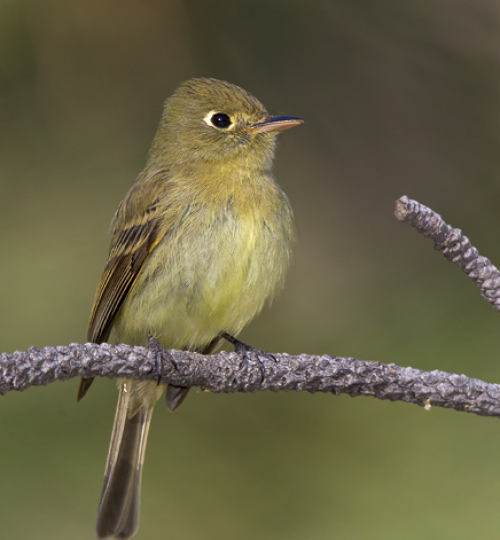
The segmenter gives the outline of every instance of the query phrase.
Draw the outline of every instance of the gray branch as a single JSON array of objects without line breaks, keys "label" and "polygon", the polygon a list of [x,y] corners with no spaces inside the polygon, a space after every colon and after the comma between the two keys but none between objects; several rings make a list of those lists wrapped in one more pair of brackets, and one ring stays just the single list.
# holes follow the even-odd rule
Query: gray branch
[{"label": "gray branch", "polygon": [[67,347],[37,349],[0,355],[0,395],[12,390],[23,390],[34,385],[44,385],[57,380],[63,381],[77,376],[90,377],[102,376],[112,378],[127,377],[173,384],[179,386],[195,386],[218,393],[253,392],[262,390],[324,392],[357,396],[371,396],[380,399],[410,402],[426,407],[439,406],[486,416],[500,416],[500,386],[458,375],[437,371],[428,372],[370,361],[326,356],[272,354],[261,351],[227,352],[206,356],[197,353],[167,350],[160,351],[125,345],[73,344]]},{"label": "gray branch", "polygon": [[[437,371],[428,372],[370,361],[326,356],[275,354],[254,350],[208,355],[182,351],[148,349],[129,345],[89,344],[73,344],[67,347],[46,348],[42,350],[31,348],[27,351],[0,355],[0,395],[12,390],[23,391],[31,386],[45,385],[57,380],[64,381],[74,377],[126,377],[172,384],[184,387],[194,386],[217,393],[251,392],[264,390],[279,391],[302,391],[363,396],[413,403],[425,407],[436,406],[474,413],[479,415],[500,417],[500,386],[464,376]],[[436,248],[465,272],[480,286],[482,293],[496,308],[500,309],[499,291],[500,274],[488,259],[481,257],[459,230],[450,228],[437,213],[414,201],[403,197],[397,201],[396,212],[398,219],[408,222],[420,233],[433,239]]]},{"label": "gray branch", "polygon": [[434,241],[434,248],[442,253],[446,259],[459,267],[479,287],[483,296],[495,309],[500,311],[500,271],[486,258],[479,255],[477,249],[472,245],[467,237],[463,235],[460,229],[453,228],[444,222],[440,215],[429,208],[404,196],[396,201],[395,215],[401,221],[407,222],[418,232]]}]

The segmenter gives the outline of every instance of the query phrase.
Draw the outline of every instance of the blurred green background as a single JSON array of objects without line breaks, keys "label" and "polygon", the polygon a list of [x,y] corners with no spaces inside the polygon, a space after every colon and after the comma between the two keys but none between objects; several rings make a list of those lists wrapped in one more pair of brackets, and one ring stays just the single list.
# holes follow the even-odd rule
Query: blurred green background
[{"label": "blurred green background", "polygon": [[[0,352],[84,341],[89,312],[108,248],[107,227],[118,204],[141,169],[166,96],[182,81],[193,76],[217,77],[239,84],[256,95],[272,113],[304,116],[307,124],[281,136],[275,170],[296,211],[300,239],[285,291],[241,336],[252,345],[272,351],[326,353],[460,373],[494,382],[500,380],[499,318],[467,278],[432,250],[432,245],[393,217],[394,200],[405,194],[435,208],[450,224],[462,228],[483,254],[500,263],[500,118],[500,12],[496,0],[385,0],[233,1],[129,0],[0,0],[0,296],[2,325]],[[494,538],[500,534],[500,427],[498,421],[455,412],[366,399],[298,394],[210,395],[194,391],[175,415],[158,405],[151,432],[143,481],[142,518],[137,539],[349,539]],[[0,507],[2,539],[78,540],[92,538],[117,393],[113,381],[98,380],[83,403],[75,403],[78,380],[2,397],[0,409]]]}]

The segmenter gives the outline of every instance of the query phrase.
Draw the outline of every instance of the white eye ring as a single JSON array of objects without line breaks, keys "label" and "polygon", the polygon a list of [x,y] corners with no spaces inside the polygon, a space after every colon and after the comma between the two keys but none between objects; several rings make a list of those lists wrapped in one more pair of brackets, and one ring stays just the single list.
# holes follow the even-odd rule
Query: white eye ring
[{"label": "white eye ring", "polygon": [[211,121],[212,116],[217,112],[213,110],[211,110],[203,119],[204,122],[208,125],[212,127],[214,127]]},{"label": "white eye ring", "polygon": [[[203,118],[204,122],[211,127],[220,130],[230,130],[234,128],[234,123],[230,116],[226,113],[222,112],[218,110],[212,110]],[[229,122],[226,126],[219,126],[214,123],[214,116],[226,117]]]}]

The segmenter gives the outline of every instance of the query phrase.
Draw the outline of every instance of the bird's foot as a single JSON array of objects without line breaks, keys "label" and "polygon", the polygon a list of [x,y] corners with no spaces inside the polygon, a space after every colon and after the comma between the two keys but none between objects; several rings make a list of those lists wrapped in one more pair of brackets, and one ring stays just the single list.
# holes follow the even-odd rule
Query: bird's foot
[{"label": "bird's foot", "polygon": [[[164,350],[156,339],[150,334],[148,336],[148,346],[149,350],[155,354],[155,359],[157,374],[157,385],[161,385],[161,375],[163,366],[162,359],[163,358],[162,354]],[[178,367],[173,360],[174,367],[178,370]]]},{"label": "bird's foot", "polygon": [[224,339],[233,345],[237,353],[252,352],[260,352],[259,350],[253,347],[248,345],[227,333],[222,331],[220,337]]},{"label": "bird's foot", "polygon": [[256,357],[262,377],[262,380],[264,380],[266,376],[266,371],[264,363],[261,358],[262,355],[276,362],[276,358],[270,353],[266,351],[262,351],[253,347],[248,345],[227,333],[223,331],[219,336],[224,339],[230,343],[234,346],[235,352],[242,354],[242,359],[244,363],[248,363],[248,359],[245,354],[249,352],[256,353]]}]

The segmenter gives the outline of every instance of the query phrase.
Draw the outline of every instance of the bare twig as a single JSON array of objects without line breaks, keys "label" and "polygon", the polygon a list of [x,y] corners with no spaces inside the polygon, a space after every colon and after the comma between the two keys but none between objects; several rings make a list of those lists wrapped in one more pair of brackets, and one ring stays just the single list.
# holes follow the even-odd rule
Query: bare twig
[{"label": "bare twig", "polygon": [[395,215],[400,220],[409,223],[417,232],[433,240],[435,249],[441,251],[445,258],[459,267],[474,283],[480,287],[482,296],[496,309],[500,311],[500,271],[486,258],[479,255],[477,249],[472,245],[467,237],[463,235],[460,229],[453,228],[444,222],[440,215],[429,208],[404,196],[396,201]]},{"label": "bare twig", "polygon": [[[125,345],[73,344],[67,347],[46,348],[42,350],[32,348],[27,351],[0,355],[0,394],[79,376],[88,377],[100,376],[112,378],[126,377],[164,382],[183,387],[197,386],[215,392],[251,392],[259,390],[325,392],[355,396],[368,396],[395,401],[411,402],[425,407],[436,406],[474,413],[479,415],[500,417],[500,386],[464,376],[437,371],[428,372],[376,362],[326,356],[271,354],[256,350],[250,350],[206,356],[192,352],[153,350]],[[500,273],[488,260],[480,256],[460,230],[449,227],[438,214],[415,201],[403,197],[397,201],[396,212],[398,219],[408,222],[420,233],[433,239],[437,249],[469,275],[481,288],[482,293],[496,309],[500,309]]]}]

